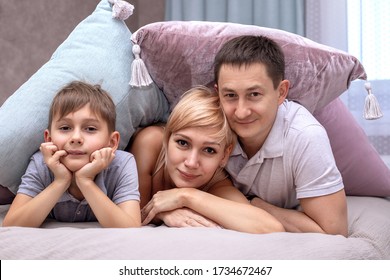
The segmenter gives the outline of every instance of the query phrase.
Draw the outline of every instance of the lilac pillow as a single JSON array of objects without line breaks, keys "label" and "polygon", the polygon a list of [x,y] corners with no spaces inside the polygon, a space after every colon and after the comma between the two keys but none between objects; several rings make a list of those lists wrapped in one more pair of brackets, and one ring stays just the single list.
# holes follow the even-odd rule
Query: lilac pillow
[{"label": "lilac pillow", "polygon": [[355,57],[339,50],[319,44],[301,36],[281,30],[249,25],[229,23],[186,21],[173,21],[152,23],[141,28],[132,35],[133,42],[139,45],[141,49],[140,55],[154,81],[165,94],[172,108],[176,103],[180,95],[195,84],[212,85],[214,80],[213,76],[213,61],[216,53],[223,43],[236,36],[247,34],[268,36],[281,45],[286,57],[286,79],[290,80],[291,84],[288,99],[297,101],[313,112],[323,107],[340,95],[347,89],[351,81],[357,79],[366,79],[366,74],[362,65]]},{"label": "lilac pillow", "polygon": [[232,23],[200,22],[176,22],[153,23],[142,27],[132,35],[133,42],[139,45],[141,50],[140,55],[154,81],[165,94],[172,108],[176,103],[181,94],[194,85],[200,84],[207,85],[213,85],[213,62],[215,54],[224,42],[239,35],[247,34],[268,36],[280,44],[285,53],[286,61],[286,77],[291,83],[288,99],[298,101],[313,113],[327,130],[337,165],[343,177],[346,193],[350,195],[373,196],[390,196],[390,171],[384,163],[377,152],[369,142],[367,137],[362,129],[342,102],[338,97],[347,90],[351,82],[356,79],[366,79],[366,74],[362,65],[355,57],[339,50],[316,43],[304,37],[280,30]]},{"label": "lilac pillow", "polygon": [[344,104],[340,98],[336,99],[323,108],[317,111],[314,115],[327,131],[336,162],[343,178],[345,189],[347,195],[366,196],[376,196],[383,197],[390,196],[390,170],[380,157],[378,153],[369,141],[364,131]]}]

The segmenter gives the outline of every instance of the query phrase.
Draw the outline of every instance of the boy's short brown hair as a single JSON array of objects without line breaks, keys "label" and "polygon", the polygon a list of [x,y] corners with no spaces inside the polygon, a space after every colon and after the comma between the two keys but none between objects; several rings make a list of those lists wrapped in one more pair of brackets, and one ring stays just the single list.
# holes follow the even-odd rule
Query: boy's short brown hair
[{"label": "boy's short brown hair", "polygon": [[106,121],[110,132],[115,131],[116,114],[115,105],[109,94],[100,87],[100,85],[93,85],[79,81],[74,81],[69,84],[60,90],[53,99],[49,114],[49,119],[48,128],[49,130],[54,117],[62,118],[70,113],[74,112],[89,104],[90,108],[92,112]]}]

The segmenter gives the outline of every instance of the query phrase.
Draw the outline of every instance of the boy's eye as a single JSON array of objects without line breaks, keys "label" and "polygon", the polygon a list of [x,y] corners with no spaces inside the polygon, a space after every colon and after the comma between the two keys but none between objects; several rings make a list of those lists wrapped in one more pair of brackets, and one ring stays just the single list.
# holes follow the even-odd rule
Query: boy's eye
[{"label": "boy's eye", "polygon": [[58,128],[60,129],[58,130],[67,131],[71,129],[69,126],[62,126]]},{"label": "boy's eye", "polygon": [[93,132],[97,130],[97,129],[98,128],[94,127],[90,126],[92,127],[86,127],[86,129],[85,130],[89,132]]}]

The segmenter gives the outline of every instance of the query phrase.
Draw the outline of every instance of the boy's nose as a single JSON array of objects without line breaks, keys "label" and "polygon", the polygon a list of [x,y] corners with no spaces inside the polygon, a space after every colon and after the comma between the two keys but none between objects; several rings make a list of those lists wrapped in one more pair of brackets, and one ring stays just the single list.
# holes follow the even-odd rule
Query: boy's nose
[{"label": "boy's nose", "polygon": [[76,130],[75,130],[72,136],[71,141],[72,144],[82,144],[83,141],[81,135],[80,131]]}]

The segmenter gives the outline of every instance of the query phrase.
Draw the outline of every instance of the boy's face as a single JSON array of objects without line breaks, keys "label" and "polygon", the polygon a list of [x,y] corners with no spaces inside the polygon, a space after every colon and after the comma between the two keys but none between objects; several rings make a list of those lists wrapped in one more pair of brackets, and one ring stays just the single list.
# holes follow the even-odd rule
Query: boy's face
[{"label": "boy's face", "polygon": [[257,149],[261,147],[269,133],[274,123],[279,105],[283,102],[288,92],[289,83],[286,79],[280,83],[275,90],[272,80],[268,75],[265,66],[260,63],[252,63],[252,64],[240,66],[235,66],[227,64],[222,65],[220,70],[218,83],[216,87],[218,91],[222,106],[232,129],[236,132],[244,146],[247,144]]},{"label": "boy's face", "polygon": [[70,171],[75,172],[91,161],[90,155],[95,151],[107,147],[111,147],[116,148],[116,144],[114,134],[109,132],[107,123],[98,116],[91,112],[89,105],[86,105],[79,110],[69,114],[58,120],[58,116],[54,116],[50,131],[46,130],[45,133],[45,142],[52,142],[57,146],[58,150],[65,150],[68,154],[60,159],[61,161]]}]

